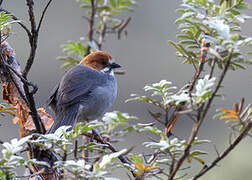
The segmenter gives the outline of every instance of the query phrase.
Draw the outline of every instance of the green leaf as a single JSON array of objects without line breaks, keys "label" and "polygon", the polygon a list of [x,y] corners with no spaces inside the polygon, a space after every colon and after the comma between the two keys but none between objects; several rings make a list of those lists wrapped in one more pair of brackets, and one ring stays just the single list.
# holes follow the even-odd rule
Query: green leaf
[{"label": "green leaf", "polygon": [[81,0],[82,2],[87,4],[91,4],[91,0]]},{"label": "green leaf", "polygon": [[103,156],[101,162],[99,162],[98,167],[95,168],[94,171],[101,170],[103,170],[107,168],[109,164],[110,165],[112,162],[112,161],[116,160],[118,157],[127,152],[127,149],[123,149],[118,152],[113,153]]},{"label": "green leaf", "polygon": [[81,8],[86,9],[90,9],[91,7],[91,5],[82,5]]},{"label": "green leaf", "polygon": [[182,55],[187,56],[187,52],[182,46],[171,41],[168,41],[169,45],[170,44],[179,51]]},{"label": "green leaf", "polygon": [[231,66],[232,65],[240,69],[244,69],[245,71],[246,67],[240,64],[233,62],[231,62]]},{"label": "green leaf", "polygon": [[116,8],[116,0],[109,0],[112,7],[115,8]]},{"label": "green leaf", "polygon": [[190,156],[191,158],[197,161],[203,165],[205,164],[205,161],[202,159],[198,157],[192,156]]},{"label": "green leaf", "polygon": [[197,44],[194,40],[183,40],[178,42],[181,44],[185,44],[188,45]]},{"label": "green leaf", "polygon": [[236,16],[236,15],[240,15],[241,13],[238,11],[234,9],[229,9],[228,11],[232,13],[232,14]]},{"label": "green leaf", "polygon": [[180,35],[176,35],[177,38],[186,39],[192,40],[193,38],[190,36],[182,34],[178,34]]},{"label": "green leaf", "polygon": [[65,69],[70,66],[77,66],[75,65],[79,64],[80,61],[71,57],[67,56],[68,57],[58,57],[57,59],[61,61],[62,61],[66,62],[60,66],[62,67],[59,68],[64,69]]},{"label": "green leaf", "polygon": [[68,53],[70,55],[77,55],[81,58],[83,58],[86,53],[86,50],[87,48],[83,43],[79,42],[72,41],[68,41],[68,44],[66,44],[62,45],[63,51],[64,52]]},{"label": "green leaf", "polygon": [[135,164],[138,163],[142,163],[140,164],[144,163],[144,162],[141,156],[139,156],[135,154],[130,153],[129,156],[130,156],[129,160]]},{"label": "green leaf", "polygon": [[195,151],[190,152],[190,155],[195,156],[201,155],[205,155],[209,153],[208,152],[197,150],[193,150]]},{"label": "green leaf", "polygon": [[137,97],[131,98],[126,100],[125,102],[128,103],[126,102],[137,101],[144,101],[150,104],[157,105],[155,106],[162,107],[162,105],[159,101],[146,96],[139,96]]},{"label": "green leaf", "polygon": [[222,16],[223,16],[227,7],[227,1],[225,0],[223,1],[222,1],[219,11],[219,15]]},{"label": "green leaf", "polygon": [[251,6],[247,3],[243,3],[245,2],[239,1],[241,2],[234,6],[234,7],[238,9],[249,9],[250,7]]}]

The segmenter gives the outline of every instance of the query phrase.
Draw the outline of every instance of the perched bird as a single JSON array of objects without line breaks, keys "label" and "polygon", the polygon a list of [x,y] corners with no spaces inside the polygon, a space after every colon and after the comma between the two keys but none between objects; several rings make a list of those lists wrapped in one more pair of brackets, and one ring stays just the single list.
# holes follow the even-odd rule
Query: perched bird
[{"label": "perched bird", "polygon": [[96,119],[104,114],[111,107],[115,100],[117,95],[117,83],[114,74],[113,69],[122,67],[115,62],[112,61],[112,57],[107,53],[103,51],[97,51],[90,54],[83,59],[79,64],[68,71],[62,78],[60,82],[54,89],[47,102],[47,103],[55,113],[56,117],[53,125],[47,133],[52,133],[56,131],[60,126],[72,126],[73,129],[77,121],[88,122],[88,121]]}]

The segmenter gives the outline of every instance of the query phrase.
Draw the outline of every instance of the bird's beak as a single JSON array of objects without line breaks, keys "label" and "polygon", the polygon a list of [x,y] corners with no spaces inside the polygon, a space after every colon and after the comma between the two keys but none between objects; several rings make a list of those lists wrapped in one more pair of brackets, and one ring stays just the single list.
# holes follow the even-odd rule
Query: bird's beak
[{"label": "bird's beak", "polygon": [[109,62],[109,66],[113,69],[114,68],[120,68],[122,66],[120,65],[119,64],[115,62],[111,62],[110,64]]}]

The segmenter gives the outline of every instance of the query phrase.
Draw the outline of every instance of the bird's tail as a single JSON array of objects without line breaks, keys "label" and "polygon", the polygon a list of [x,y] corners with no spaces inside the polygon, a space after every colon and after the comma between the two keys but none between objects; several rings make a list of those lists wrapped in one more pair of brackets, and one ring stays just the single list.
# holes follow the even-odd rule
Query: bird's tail
[{"label": "bird's tail", "polygon": [[47,133],[47,134],[52,133],[54,133],[59,127],[64,126],[72,126],[71,129],[75,126],[77,119],[78,114],[79,106],[80,105],[76,104],[68,107],[63,111],[57,114],[53,125]]}]

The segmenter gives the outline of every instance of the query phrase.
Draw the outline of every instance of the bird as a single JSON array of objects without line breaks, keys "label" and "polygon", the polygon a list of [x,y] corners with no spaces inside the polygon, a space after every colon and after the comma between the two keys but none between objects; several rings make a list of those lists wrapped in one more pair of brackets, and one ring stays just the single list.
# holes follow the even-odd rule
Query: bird
[{"label": "bird", "polygon": [[88,122],[96,119],[100,117],[107,112],[114,102],[116,98],[117,94],[117,82],[114,75],[114,69],[122,67],[114,61],[111,55],[104,51],[96,51],[88,55],[76,66],[67,71],[60,81],[58,85],[54,88],[49,97],[47,101],[47,105],[54,111],[56,117],[55,118],[54,123],[47,133],[54,133],[59,127],[64,126],[71,126],[70,130],[74,128],[77,122]]}]

